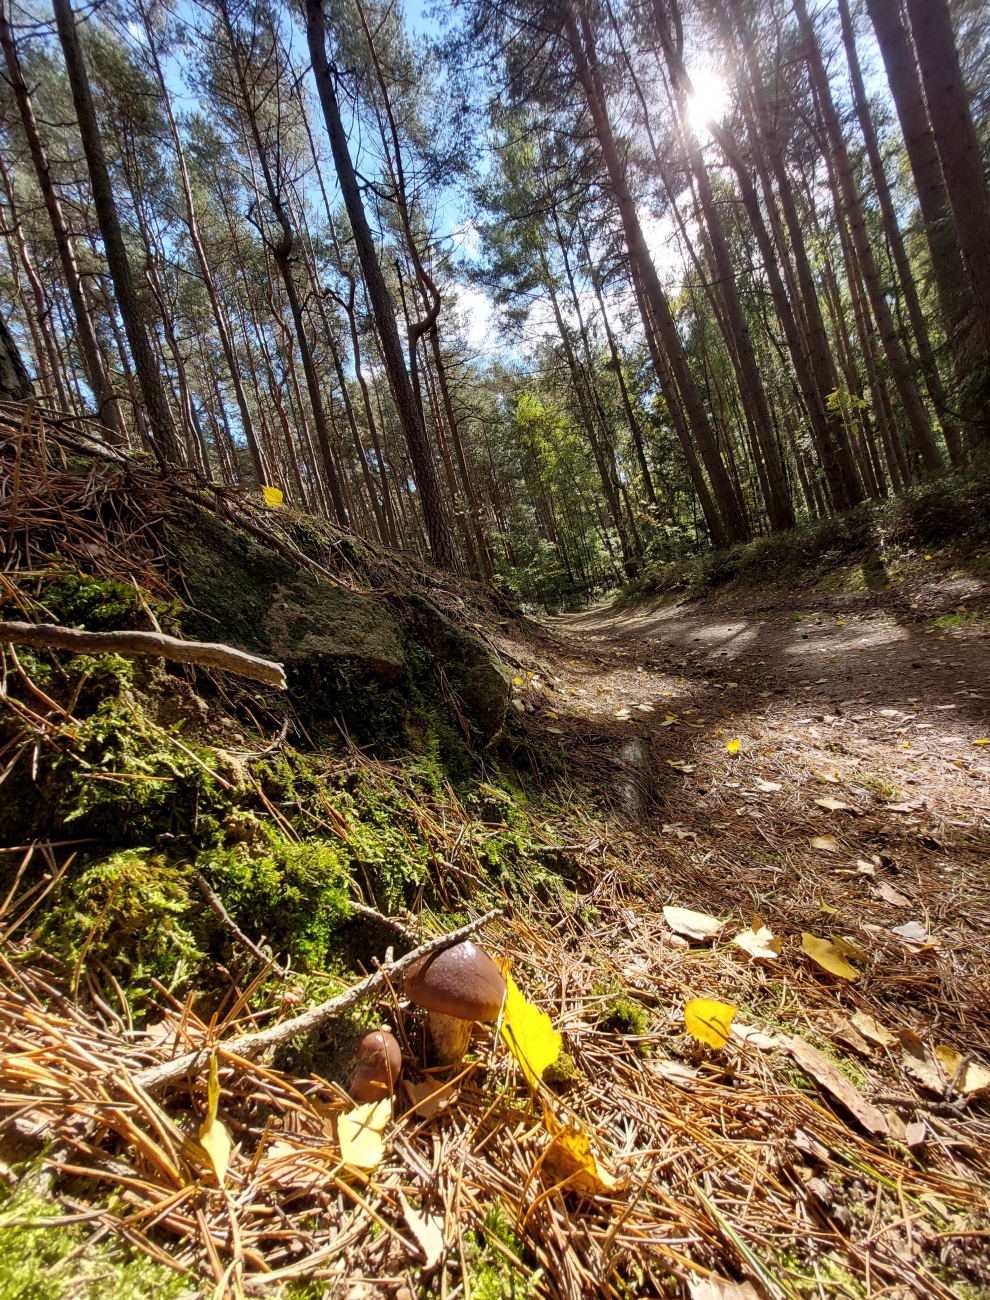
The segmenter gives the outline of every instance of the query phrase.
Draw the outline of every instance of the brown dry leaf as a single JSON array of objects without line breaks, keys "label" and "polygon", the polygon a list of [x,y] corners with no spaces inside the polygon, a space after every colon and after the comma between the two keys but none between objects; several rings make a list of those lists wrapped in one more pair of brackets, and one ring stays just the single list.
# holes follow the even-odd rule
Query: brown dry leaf
[{"label": "brown dry leaf", "polygon": [[851,1024],[862,1034],[865,1039],[881,1048],[885,1048],[897,1041],[896,1035],[884,1027],[873,1017],[862,1011],[857,1011],[851,1016]]},{"label": "brown dry leaf", "polygon": [[776,1037],[754,1027],[733,1021],[730,1031],[732,1037],[749,1046],[761,1051],[770,1051],[780,1046],[780,1040]]},{"label": "brown dry leaf", "polygon": [[810,842],[810,846],[814,849],[824,852],[834,853],[839,851],[839,845],[835,837],[828,835],[814,837]]},{"label": "brown dry leaf", "polygon": [[708,1278],[700,1280],[689,1279],[688,1284],[691,1300],[759,1300],[759,1294],[750,1282],[735,1283],[713,1275]]},{"label": "brown dry leaf", "polygon": [[782,784],[757,778],[754,784],[756,789],[763,793],[770,793],[782,791]]},{"label": "brown dry leaf", "polygon": [[806,932],[802,934],[802,949],[814,962],[831,974],[847,980],[854,981],[860,978],[860,972],[847,961],[833,943]]},{"label": "brown dry leaf", "polygon": [[890,1137],[895,1141],[911,1149],[916,1149],[924,1144],[927,1134],[927,1128],[924,1121],[916,1121],[905,1124],[896,1112],[891,1112],[888,1118],[890,1130]]},{"label": "brown dry leaf", "polygon": [[781,1035],[782,1044],[802,1070],[848,1110],[867,1131],[879,1135],[887,1135],[889,1128],[887,1119],[876,1107],[869,1103],[840,1070],[819,1051],[801,1038]]},{"label": "brown dry leaf", "polygon": [[893,906],[901,908],[912,906],[911,901],[884,881],[878,887],[877,893],[882,900]]},{"label": "brown dry leaf", "polygon": [[754,919],[751,927],[735,936],[732,942],[755,958],[770,960],[777,960],[782,949],[782,940],[772,934],[771,930],[765,925],[757,914]]},{"label": "brown dry leaf", "polygon": [[848,1020],[837,1018],[832,1031],[832,1035],[859,1055],[868,1059],[874,1056],[874,1048],[853,1024]]},{"label": "brown dry leaf", "polygon": [[906,1072],[926,1089],[939,1095],[944,1093],[946,1085],[945,1073],[940,1062],[931,1055],[922,1039],[910,1027],[899,1030],[897,1036],[902,1048],[902,1063]]},{"label": "brown dry leaf", "polygon": [[429,1271],[435,1268],[445,1253],[446,1249],[440,1220],[421,1211],[413,1210],[400,1188],[398,1194],[406,1222],[424,1258],[424,1270]]},{"label": "brown dry leaf", "polygon": [[431,1119],[457,1095],[457,1085],[453,1083],[440,1083],[428,1078],[420,1083],[412,1083],[407,1080],[402,1081],[404,1088],[411,1102],[413,1112],[427,1120]]},{"label": "brown dry leaf", "polygon": [[672,930],[696,942],[702,942],[709,939],[721,929],[724,923],[707,914],[680,907],[665,906],[663,910],[664,918]]},{"label": "brown dry leaf", "polygon": [[891,932],[898,935],[910,945],[916,944],[922,947],[931,945],[932,941],[925,927],[915,920],[898,927],[891,927]]},{"label": "brown dry leaf", "polygon": [[651,1072],[658,1075],[662,1078],[681,1086],[687,1086],[699,1077],[699,1069],[668,1059],[657,1059],[649,1062],[648,1067]]},{"label": "brown dry leaf", "polygon": [[935,1048],[935,1054],[946,1071],[953,1087],[960,1093],[967,1096],[981,1093],[990,1089],[990,1070],[981,1064],[968,1059],[950,1047],[942,1045]]},{"label": "brown dry leaf", "polygon": [[815,800],[816,805],[830,811],[854,811],[853,806],[841,800],[830,797]]},{"label": "brown dry leaf", "polygon": [[554,1184],[566,1182],[568,1189],[590,1196],[607,1195],[619,1189],[620,1183],[602,1167],[591,1150],[590,1138],[586,1130],[573,1118],[564,1126],[557,1119],[548,1105],[544,1103],[544,1120],[552,1141],[543,1159],[542,1168]]}]

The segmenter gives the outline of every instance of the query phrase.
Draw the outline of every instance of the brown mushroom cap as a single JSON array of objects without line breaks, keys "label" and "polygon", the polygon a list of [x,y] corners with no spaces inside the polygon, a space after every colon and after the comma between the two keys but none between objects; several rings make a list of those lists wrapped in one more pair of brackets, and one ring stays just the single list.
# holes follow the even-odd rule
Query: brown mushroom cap
[{"label": "brown mushroom cap", "polygon": [[488,953],[469,939],[450,948],[422,959],[407,972],[404,979],[404,992],[413,1003],[429,1011],[469,1021],[491,1022],[497,1019],[506,991],[506,981]]},{"label": "brown mushroom cap", "polygon": [[392,1094],[402,1070],[401,1048],[393,1035],[385,1029],[367,1033],[360,1041],[356,1050],[356,1063],[350,1077],[349,1091],[353,1100],[359,1103],[380,1100]]}]

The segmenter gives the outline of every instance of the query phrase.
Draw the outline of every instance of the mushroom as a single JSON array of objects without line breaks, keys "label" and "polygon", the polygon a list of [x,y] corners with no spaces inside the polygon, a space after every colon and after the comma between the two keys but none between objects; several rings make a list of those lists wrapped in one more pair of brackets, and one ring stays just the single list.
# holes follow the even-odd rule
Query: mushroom
[{"label": "mushroom", "polygon": [[356,1063],[350,1075],[349,1092],[354,1101],[360,1103],[378,1101],[392,1095],[402,1069],[401,1049],[396,1039],[389,1031],[381,1029],[366,1034],[360,1041],[356,1050]]},{"label": "mushroom", "polygon": [[469,939],[447,949],[424,958],[407,971],[404,980],[404,991],[409,1000],[427,1011],[427,1025],[438,1061],[445,1064],[461,1061],[469,1045],[472,1023],[476,1021],[489,1022],[497,1020],[506,991],[506,980],[488,953]]}]

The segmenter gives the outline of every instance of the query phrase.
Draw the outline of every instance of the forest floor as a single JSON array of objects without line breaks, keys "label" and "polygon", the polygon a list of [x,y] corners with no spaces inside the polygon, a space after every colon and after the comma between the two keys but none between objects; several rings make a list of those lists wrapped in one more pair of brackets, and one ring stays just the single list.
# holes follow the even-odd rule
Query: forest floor
[{"label": "forest floor", "polygon": [[[823,589],[738,591],[690,603],[668,600],[626,610],[608,606],[547,619],[538,660],[515,646],[517,707],[531,736],[564,755],[571,780],[581,772],[599,800],[612,807],[611,830],[581,851],[601,854],[604,879],[620,881],[625,903],[599,936],[626,982],[659,994],[649,1045],[677,1055],[674,1026],[683,1031],[683,997],[717,998],[734,1007],[779,1080],[781,1046],[846,1121],[864,1099],[880,1108],[888,1131],[874,1131],[866,1178],[850,1178],[848,1155],[835,1162],[783,1107],[776,1141],[764,1131],[756,1168],[742,1180],[723,1229],[775,1254],[779,1268],[743,1270],[768,1295],[806,1294],[782,1263],[789,1233],[799,1256],[812,1244],[813,1295],[984,1295],[990,1279],[986,1204],[957,1216],[929,1186],[903,1200],[903,1179],[949,1172],[974,1190],[987,1175],[967,1163],[989,1136],[990,988],[986,958],[990,916],[990,591],[980,563],[962,568],[953,554],[915,555],[893,563],[879,590],[833,580]],[[748,1219],[770,1170],[798,1193],[789,1229],[775,1236]],[[750,962],[731,938],[761,923],[782,941],[781,953]],[[670,907],[703,913],[715,935],[684,938],[691,926]],[[879,1150],[899,1151],[903,1173],[878,1175]],[[699,1087],[698,1060],[682,1056],[681,1088]],[[792,1034],[818,1045],[823,1059],[809,1060]],[[679,1070],[654,1063],[670,1083]]]}]

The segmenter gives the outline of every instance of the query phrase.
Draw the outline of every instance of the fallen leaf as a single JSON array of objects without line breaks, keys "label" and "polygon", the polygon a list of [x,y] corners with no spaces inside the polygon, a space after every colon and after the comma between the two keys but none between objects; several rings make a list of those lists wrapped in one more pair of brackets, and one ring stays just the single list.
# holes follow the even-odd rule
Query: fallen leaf
[{"label": "fallen leaf", "polygon": [[385,1149],[382,1133],[392,1117],[392,1100],[390,1096],[379,1101],[366,1103],[340,1115],[338,1119],[338,1137],[342,1160],[354,1168],[373,1170],[383,1160]]},{"label": "fallen leaf", "polygon": [[273,508],[281,506],[284,498],[282,490],[270,486],[262,485],[262,493],[266,505]]},{"label": "fallen leaf", "polygon": [[685,1004],[684,1017],[687,1030],[692,1036],[716,1049],[722,1049],[729,1040],[732,1021],[737,1012],[736,1007],[711,999],[691,999]]},{"label": "fallen leaf", "polygon": [[552,1028],[551,1017],[527,1001],[516,985],[506,966],[503,970],[507,985],[504,1013],[500,1033],[508,1048],[521,1067],[531,1089],[536,1087],[536,1080],[550,1064],[557,1060],[562,1046],[562,1036]]},{"label": "fallen leaf", "polygon": [[896,1035],[884,1027],[873,1017],[862,1011],[856,1011],[851,1018],[851,1022],[864,1038],[879,1047],[885,1048],[893,1044],[896,1040]]},{"label": "fallen leaf", "polygon": [[820,851],[832,853],[839,851],[839,846],[837,841],[833,836],[827,835],[814,837],[810,842],[812,848]]},{"label": "fallen leaf", "polygon": [[222,1188],[229,1162],[232,1146],[229,1134],[224,1126],[217,1118],[220,1089],[216,1054],[212,1053],[210,1060],[208,1086],[208,1100],[207,1113],[199,1129],[199,1140],[208,1157],[219,1184]]},{"label": "fallen leaf", "polygon": [[692,1081],[698,1078],[700,1072],[696,1068],[668,1059],[657,1059],[649,1061],[647,1068],[653,1073],[680,1086],[686,1086]]},{"label": "fallen leaf", "polygon": [[911,1149],[918,1148],[924,1144],[927,1134],[927,1129],[924,1121],[917,1121],[906,1124],[896,1112],[891,1112],[888,1118],[891,1139]]},{"label": "fallen leaf", "polygon": [[754,916],[753,924],[750,928],[736,935],[731,941],[754,957],[770,960],[776,960],[782,948],[782,940],[772,934],[771,930],[763,924],[759,916]]},{"label": "fallen leaf", "polygon": [[764,780],[758,777],[754,783],[756,790],[765,793],[779,792],[783,788],[780,783]]},{"label": "fallen leaf", "polygon": [[606,1195],[618,1189],[620,1184],[598,1161],[592,1151],[588,1133],[574,1118],[562,1126],[546,1104],[544,1110],[545,1123],[552,1140],[541,1165],[554,1184],[567,1183],[567,1188],[588,1196]]},{"label": "fallen leaf", "polygon": [[842,781],[840,777],[837,773],[832,774],[828,773],[818,774],[818,779],[824,783],[835,784],[842,784]]},{"label": "fallen leaf", "polygon": [[431,1119],[452,1100],[456,1093],[456,1085],[452,1083],[443,1084],[431,1079],[427,1079],[419,1083],[412,1083],[407,1080],[402,1081],[404,1088],[412,1104],[412,1110],[418,1115],[427,1120]]},{"label": "fallen leaf", "polygon": [[749,1046],[761,1051],[770,1051],[780,1046],[780,1042],[778,1038],[754,1027],[733,1021],[730,1031],[732,1037]]},{"label": "fallen leaf", "polygon": [[877,889],[878,896],[884,901],[893,906],[901,908],[912,906],[910,900],[896,890],[886,882],[882,882]]},{"label": "fallen leaf", "polygon": [[935,1050],[936,1055],[949,1076],[949,1081],[958,1092],[968,1096],[987,1091],[990,1087],[990,1070],[981,1064],[971,1060],[947,1046],[937,1046]]},{"label": "fallen leaf", "polygon": [[735,738],[726,742],[725,749],[732,754],[736,754],[740,751],[741,743],[740,739]]},{"label": "fallen leaf", "polygon": [[832,1030],[833,1036],[858,1054],[868,1059],[874,1055],[874,1048],[850,1021],[838,1018]]},{"label": "fallen leaf", "polygon": [[946,1078],[940,1062],[930,1054],[925,1044],[910,1027],[899,1030],[897,1036],[902,1048],[902,1063],[907,1073],[925,1088],[939,1095],[944,1093],[946,1085]]},{"label": "fallen leaf", "polygon": [[913,800],[896,803],[886,804],[887,810],[903,813],[910,813],[919,810],[923,805],[923,800]]},{"label": "fallen leaf", "polygon": [[707,914],[680,907],[664,906],[663,913],[667,923],[675,932],[700,943],[710,938],[720,930],[724,923]]},{"label": "fallen leaf", "polygon": [[818,965],[833,975],[852,981],[857,980],[860,976],[860,972],[846,961],[836,946],[831,942],[805,932],[802,936],[802,949]]},{"label": "fallen leaf", "polygon": [[439,1219],[412,1208],[400,1188],[398,1194],[406,1222],[425,1261],[424,1267],[426,1271],[433,1269],[444,1255],[446,1247]]},{"label": "fallen leaf", "polygon": [[924,946],[931,944],[931,940],[926,928],[917,921],[912,921],[898,927],[891,927],[891,932],[898,935],[909,943]]},{"label": "fallen leaf", "polygon": [[691,1300],[759,1300],[759,1294],[750,1282],[734,1283],[714,1275],[700,1280],[689,1279],[688,1284]]},{"label": "fallen leaf", "polygon": [[615,716],[619,720],[626,720],[630,718],[631,714],[628,708],[620,708],[616,710]]},{"label": "fallen leaf", "polygon": [[816,805],[830,811],[850,811],[854,810],[853,806],[841,800],[830,797],[815,800]]},{"label": "fallen leaf", "polygon": [[846,936],[831,934],[831,940],[842,956],[865,962],[870,961],[870,953],[852,936]]},{"label": "fallen leaf", "polygon": [[781,1035],[782,1044],[802,1070],[848,1110],[867,1131],[879,1135],[886,1135],[889,1131],[888,1122],[884,1114],[866,1100],[836,1065],[831,1062],[821,1052],[799,1037],[789,1037]]}]

